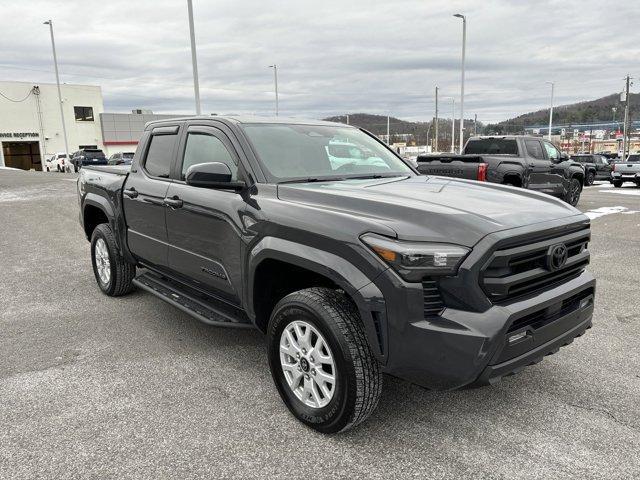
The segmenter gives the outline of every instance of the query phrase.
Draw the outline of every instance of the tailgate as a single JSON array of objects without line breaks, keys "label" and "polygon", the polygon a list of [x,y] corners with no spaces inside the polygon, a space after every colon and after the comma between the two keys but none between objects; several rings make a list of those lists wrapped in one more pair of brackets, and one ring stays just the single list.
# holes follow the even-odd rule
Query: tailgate
[{"label": "tailgate", "polygon": [[440,155],[438,156],[419,156],[417,159],[417,169],[421,174],[428,175],[433,175],[474,180],[485,180],[487,166],[484,162],[481,156],[447,155]]}]

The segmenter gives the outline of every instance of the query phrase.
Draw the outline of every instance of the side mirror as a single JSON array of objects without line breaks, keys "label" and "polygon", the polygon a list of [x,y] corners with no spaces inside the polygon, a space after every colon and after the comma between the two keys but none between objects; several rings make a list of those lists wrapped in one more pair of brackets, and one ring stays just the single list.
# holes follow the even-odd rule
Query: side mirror
[{"label": "side mirror", "polygon": [[187,185],[204,188],[211,188],[239,190],[245,187],[245,182],[239,181],[232,181],[232,173],[227,164],[219,162],[210,162],[192,165],[187,170],[185,177]]}]

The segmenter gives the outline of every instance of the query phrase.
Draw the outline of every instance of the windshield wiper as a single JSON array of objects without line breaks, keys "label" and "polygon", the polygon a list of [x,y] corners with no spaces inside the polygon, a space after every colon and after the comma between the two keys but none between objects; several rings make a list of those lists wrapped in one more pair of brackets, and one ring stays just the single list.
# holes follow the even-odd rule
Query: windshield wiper
[{"label": "windshield wiper", "polygon": [[369,174],[371,175],[351,176],[347,178],[350,179],[374,179],[389,178],[400,177],[407,176],[404,174],[394,174],[390,175],[374,174]]},{"label": "windshield wiper", "polygon": [[279,182],[277,183],[280,184],[303,183],[325,182],[336,181],[341,181],[346,179],[343,177],[327,177],[323,178],[311,177],[306,178],[301,178],[291,179]]}]

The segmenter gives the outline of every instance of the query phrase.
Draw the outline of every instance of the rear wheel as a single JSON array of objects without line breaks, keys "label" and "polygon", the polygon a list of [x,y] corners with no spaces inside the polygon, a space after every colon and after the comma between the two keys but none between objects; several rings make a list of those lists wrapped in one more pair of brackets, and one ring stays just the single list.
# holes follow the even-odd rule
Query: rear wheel
[{"label": "rear wheel", "polygon": [[50,168],[48,167],[46,167],[46,171],[49,172],[50,172]]},{"label": "rear wheel", "polygon": [[381,393],[382,379],[378,364],[368,345],[357,309],[344,294],[325,288],[310,288],[287,295],[275,307],[268,327],[268,354],[271,373],[280,395],[291,412],[299,421],[322,433],[334,433],[346,430],[364,421],[376,408]]},{"label": "rear wheel", "polygon": [[119,296],[130,292],[133,288],[132,280],[135,276],[135,266],[125,261],[120,254],[112,231],[109,225],[105,223],[97,226],[93,232],[91,240],[91,252],[93,269],[96,280],[101,290],[106,294],[110,296]]},{"label": "rear wheel", "polygon": [[592,172],[588,172],[586,176],[585,183],[586,186],[591,186],[594,184],[595,178],[595,174]]},{"label": "rear wheel", "polygon": [[573,176],[570,181],[564,200],[572,206],[576,206],[578,203],[580,198],[582,187],[582,182],[577,178]]},{"label": "rear wheel", "polygon": [[621,188],[622,186],[622,182],[620,181],[614,181],[612,182],[614,187],[617,188]]}]

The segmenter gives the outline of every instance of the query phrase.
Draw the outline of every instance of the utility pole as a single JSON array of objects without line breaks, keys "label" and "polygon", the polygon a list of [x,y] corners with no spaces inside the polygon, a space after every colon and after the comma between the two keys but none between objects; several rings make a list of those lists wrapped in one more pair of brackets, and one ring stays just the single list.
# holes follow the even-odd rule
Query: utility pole
[{"label": "utility pole", "polygon": [[269,66],[269,68],[273,68],[274,72],[274,76],[275,98],[275,115],[278,116],[279,114],[279,105],[278,88],[278,84],[277,65],[275,64]]},{"label": "utility pole", "polygon": [[625,103],[624,120],[623,143],[623,161],[626,161],[628,155],[629,145],[629,139],[628,137],[630,132],[629,123],[629,91],[631,82],[630,81],[631,77],[627,74],[626,79],[625,94]]},{"label": "utility pole", "polygon": [[551,89],[550,110],[549,117],[548,136],[548,140],[551,141],[551,134],[553,115],[553,111],[554,89],[554,82],[544,82],[551,85]]},{"label": "utility pole", "polygon": [[192,64],[194,83],[195,102],[196,110],[196,115],[201,115],[201,108],[198,73],[196,50],[194,26],[193,13],[192,0],[187,0],[188,7],[188,11],[190,34],[190,39],[192,60]]},{"label": "utility pole", "polygon": [[462,49],[461,72],[460,116],[459,137],[459,150],[461,153],[463,149],[464,135],[463,136],[464,129],[464,93],[465,71],[465,63],[466,41],[466,16],[459,14],[454,14],[454,17],[462,18],[463,24]]},{"label": "utility pole", "polygon": [[474,136],[478,135],[477,134],[477,114],[474,114]]},{"label": "utility pole", "polygon": [[435,137],[434,148],[435,152],[438,152],[438,120],[438,94],[439,88],[437,85],[435,88]]},{"label": "utility pole", "polygon": [[36,106],[38,119],[39,131],[39,142],[40,150],[41,164],[42,172],[46,170],[45,162],[46,150],[46,139],[44,131],[42,111],[40,99],[40,89],[38,85],[33,85],[32,90],[36,100]]},{"label": "utility pole", "polygon": [[388,113],[387,118],[387,144],[390,145],[390,116]]},{"label": "utility pole", "polygon": [[[65,147],[65,153],[69,156],[69,151],[64,113],[63,104],[60,85],[57,58],[54,37],[52,19],[44,22],[43,24],[49,25],[53,54],[57,88],[60,110],[62,125],[63,134]],[[41,161],[45,161],[42,158]]]},{"label": "utility pole", "polygon": [[346,121],[347,125],[351,124],[349,122],[349,114],[347,114],[346,117]]}]

